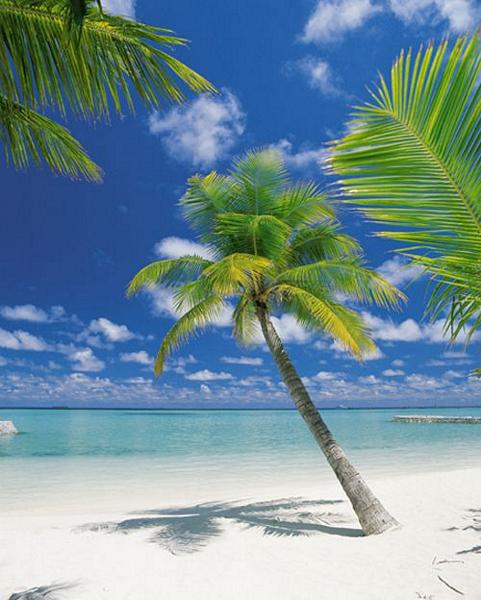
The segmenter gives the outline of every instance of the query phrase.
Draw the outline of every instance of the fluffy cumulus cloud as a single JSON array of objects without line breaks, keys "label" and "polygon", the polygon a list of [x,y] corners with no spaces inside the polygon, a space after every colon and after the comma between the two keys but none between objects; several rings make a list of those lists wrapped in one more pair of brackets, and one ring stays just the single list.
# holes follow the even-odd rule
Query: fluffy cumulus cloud
[{"label": "fluffy cumulus cloud", "polygon": [[340,38],[345,34],[351,31],[359,28],[370,18],[382,10],[380,6],[368,0],[319,0],[313,12],[307,22],[304,29],[303,38],[303,42],[313,42],[319,44],[329,43]]},{"label": "fluffy cumulus cloud", "polygon": [[200,256],[207,259],[212,259],[213,255],[209,248],[206,246],[188,239],[172,236],[161,239],[154,247],[154,252],[158,257],[176,259],[188,255],[193,255]]},{"label": "fluffy cumulus cloud", "polygon": [[382,371],[383,375],[387,377],[395,377],[404,375],[405,373],[403,370],[399,369],[393,369],[389,368]]},{"label": "fluffy cumulus cloud", "polygon": [[381,275],[387,279],[394,285],[398,287],[402,287],[407,284],[415,280],[421,276],[423,271],[421,267],[409,264],[406,260],[398,256],[396,256],[387,260],[378,267],[377,270]]},{"label": "fluffy cumulus cloud", "polygon": [[97,372],[102,371],[105,367],[105,363],[96,357],[91,348],[86,348],[82,349],[73,350],[69,356],[72,363],[72,368],[74,371],[85,372]]},{"label": "fluffy cumulus cloud", "polygon": [[[431,323],[418,323],[415,319],[409,318],[397,323],[391,320],[386,320],[367,312],[363,312],[363,316],[372,333],[373,337],[377,340],[389,342],[415,342],[438,343],[448,343],[449,339],[449,335],[444,331],[445,323],[443,319],[439,319]],[[455,343],[464,343],[467,337],[461,333]],[[479,332],[474,334],[472,341],[476,341],[480,339]]]},{"label": "fluffy cumulus cloud", "polygon": [[310,87],[318,91],[325,96],[330,97],[335,97],[342,94],[339,78],[332,70],[328,62],[324,59],[311,56],[307,56],[296,63],[297,67],[301,73],[305,76]]},{"label": "fluffy cumulus cloud", "polygon": [[187,374],[185,374],[185,379],[193,381],[203,381],[230,380],[234,379],[232,374],[223,371],[219,372],[213,372],[207,369],[202,370]]},{"label": "fluffy cumulus cloud", "polygon": [[201,95],[190,103],[180,107],[175,107],[166,113],[153,113],[149,119],[149,129],[151,133],[160,136],[167,152],[176,160],[188,163],[200,168],[209,168],[219,161],[227,157],[239,138],[245,130],[246,115],[243,111],[239,101],[234,94],[224,90],[222,96]]},{"label": "fluffy cumulus cloud", "polygon": [[38,323],[44,323],[62,321],[68,319],[65,310],[62,306],[52,306],[48,311],[31,304],[23,304],[25,305],[5,306],[0,306],[0,315],[5,319],[17,321],[26,321]]},{"label": "fluffy cumulus cloud", "polygon": [[102,0],[102,6],[104,11],[114,15],[117,15],[134,19],[135,15],[136,0]]},{"label": "fluffy cumulus cloud", "polygon": [[252,357],[244,356],[234,357],[225,356],[221,357],[221,362],[228,364],[232,364],[250,366],[263,366],[263,359],[259,357]]},{"label": "fluffy cumulus cloud", "polygon": [[294,171],[314,171],[319,172],[323,163],[327,157],[327,151],[323,148],[317,148],[303,147],[296,151],[291,141],[284,138],[269,146],[278,151],[281,155],[288,169]]},{"label": "fluffy cumulus cloud", "polygon": [[10,331],[0,328],[0,347],[12,350],[21,350],[41,352],[47,351],[51,349],[49,345],[41,338],[22,330]]},{"label": "fluffy cumulus cloud", "polygon": [[140,365],[148,366],[152,365],[154,359],[145,351],[141,350],[136,352],[121,353],[120,358],[121,362],[142,364]]},{"label": "fluffy cumulus cloud", "polygon": [[389,5],[393,13],[400,19],[406,23],[411,23],[421,25],[429,23],[436,24],[443,21],[447,22],[450,30],[456,33],[462,33],[475,27],[481,15],[480,7],[476,0],[390,0]]},{"label": "fluffy cumulus cloud", "polygon": [[386,0],[382,1],[360,0],[318,0],[315,8],[304,27],[302,38],[305,43],[325,44],[341,39],[348,33],[360,28],[377,14],[384,13],[392,15],[407,24],[420,25],[445,23],[452,32],[459,33],[473,29],[479,21],[481,11],[477,0]]},{"label": "fluffy cumulus cloud", "polygon": [[88,332],[94,334],[100,334],[106,341],[111,343],[124,342],[131,340],[139,336],[130,331],[126,325],[119,325],[114,323],[105,317],[103,317],[93,320],[92,320],[88,328]]}]

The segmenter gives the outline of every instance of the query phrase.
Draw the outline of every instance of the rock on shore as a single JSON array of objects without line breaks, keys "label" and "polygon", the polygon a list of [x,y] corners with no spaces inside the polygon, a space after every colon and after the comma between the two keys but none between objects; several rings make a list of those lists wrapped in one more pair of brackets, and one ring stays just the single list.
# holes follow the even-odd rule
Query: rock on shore
[{"label": "rock on shore", "polygon": [[17,434],[18,432],[15,426],[12,421],[0,421],[0,435],[8,435]]}]

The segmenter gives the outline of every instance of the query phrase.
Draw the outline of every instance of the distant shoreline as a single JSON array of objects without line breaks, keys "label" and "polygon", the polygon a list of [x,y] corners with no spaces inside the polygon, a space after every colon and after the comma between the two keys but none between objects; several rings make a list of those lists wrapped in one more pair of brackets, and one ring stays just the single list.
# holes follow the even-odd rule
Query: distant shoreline
[{"label": "distant shoreline", "polygon": [[[234,407],[227,407],[223,408],[215,407],[178,408],[174,407],[89,407],[70,407],[66,406],[58,407],[52,406],[48,407],[36,406],[0,406],[0,410],[34,410],[57,411],[142,411],[157,412],[161,411],[172,412],[238,412],[242,411],[249,412],[297,411],[296,407],[272,408],[260,408],[252,407],[248,408]],[[390,410],[403,411],[407,410],[474,409],[481,408],[481,404],[474,405],[457,405],[435,406],[431,405],[415,406],[411,405],[401,406],[370,406],[352,407],[348,406],[342,407],[323,407],[317,406],[318,409],[324,411],[328,410],[343,411],[374,410]]]}]

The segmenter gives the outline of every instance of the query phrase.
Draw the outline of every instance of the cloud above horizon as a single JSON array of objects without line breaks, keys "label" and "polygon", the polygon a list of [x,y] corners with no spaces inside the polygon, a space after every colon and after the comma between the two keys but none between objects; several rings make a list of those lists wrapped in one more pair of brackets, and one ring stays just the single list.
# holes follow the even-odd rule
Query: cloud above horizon
[{"label": "cloud above horizon", "polygon": [[174,236],[169,236],[156,243],[154,247],[154,253],[161,258],[165,258],[176,259],[188,255],[195,255],[209,260],[213,259],[213,253],[207,246],[188,239]]},{"label": "cloud above horizon", "polygon": [[436,25],[442,23],[446,23],[449,30],[455,33],[461,33],[474,29],[481,15],[481,10],[474,0],[390,0],[386,1],[356,0],[319,0],[305,25],[301,39],[305,43],[313,43],[319,45],[325,45],[337,41],[341,41],[345,35],[362,27],[372,18],[382,13],[391,15],[400,20],[406,25]]},{"label": "cloud above horizon", "polygon": [[407,260],[397,255],[392,258],[388,259],[377,268],[377,272],[397,287],[401,287],[412,282],[421,277],[423,270],[420,266],[409,264]]},{"label": "cloud above horizon", "polygon": [[102,0],[102,7],[105,12],[115,15],[126,17],[131,19],[135,19],[136,0]]},{"label": "cloud above horizon", "polygon": [[180,107],[175,107],[164,113],[155,112],[150,115],[148,124],[150,133],[160,137],[166,151],[174,159],[180,162],[188,163],[195,167],[207,169],[229,156],[231,151],[245,130],[246,116],[237,97],[229,91],[222,89],[222,95],[216,96],[204,94],[199,96],[191,102]]},{"label": "cloud above horizon", "polygon": [[25,321],[37,323],[49,323],[67,320],[67,315],[65,310],[61,305],[53,306],[47,311],[41,308],[31,304],[22,304],[24,305],[7,306],[5,305],[0,307],[0,316],[8,320],[12,320]]}]

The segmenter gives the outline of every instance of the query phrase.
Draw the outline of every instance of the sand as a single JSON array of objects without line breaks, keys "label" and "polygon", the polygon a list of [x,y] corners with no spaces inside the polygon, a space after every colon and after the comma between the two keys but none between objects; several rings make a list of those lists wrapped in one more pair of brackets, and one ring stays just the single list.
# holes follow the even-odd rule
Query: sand
[{"label": "sand", "polygon": [[[96,508],[92,498],[78,498],[67,506],[33,507],[28,510],[0,512],[0,600],[7,600],[12,593],[35,587],[66,583],[66,588],[58,591],[52,597],[68,600],[144,600],[149,598],[174,600],[271,600],[406,600],[422,598],[436,600],[462,597],[450,585],[470,600],[481,600],[481,467],[450,471],[408,474],[370,479],[371,486],[403,526],[399,529],[380,536],[360,537],[355,518],[335,481],[317,487],[314,481],[300,488],[284,481],[267,489],[246,489],[242,500],[230,490],[190,491],[187,496],[172,498],[147,490],[138,515],[126,514],[132,510],[127,481],[124,496],[112,499],[112,510]],[[191,507],[183,514],[165,514],[168,506]],[[198,502],[235,502],[230,505],[194,507]],[[120,531],[115,525],[130,518]],[[272,506],[258,503],[275,500]]]}]

